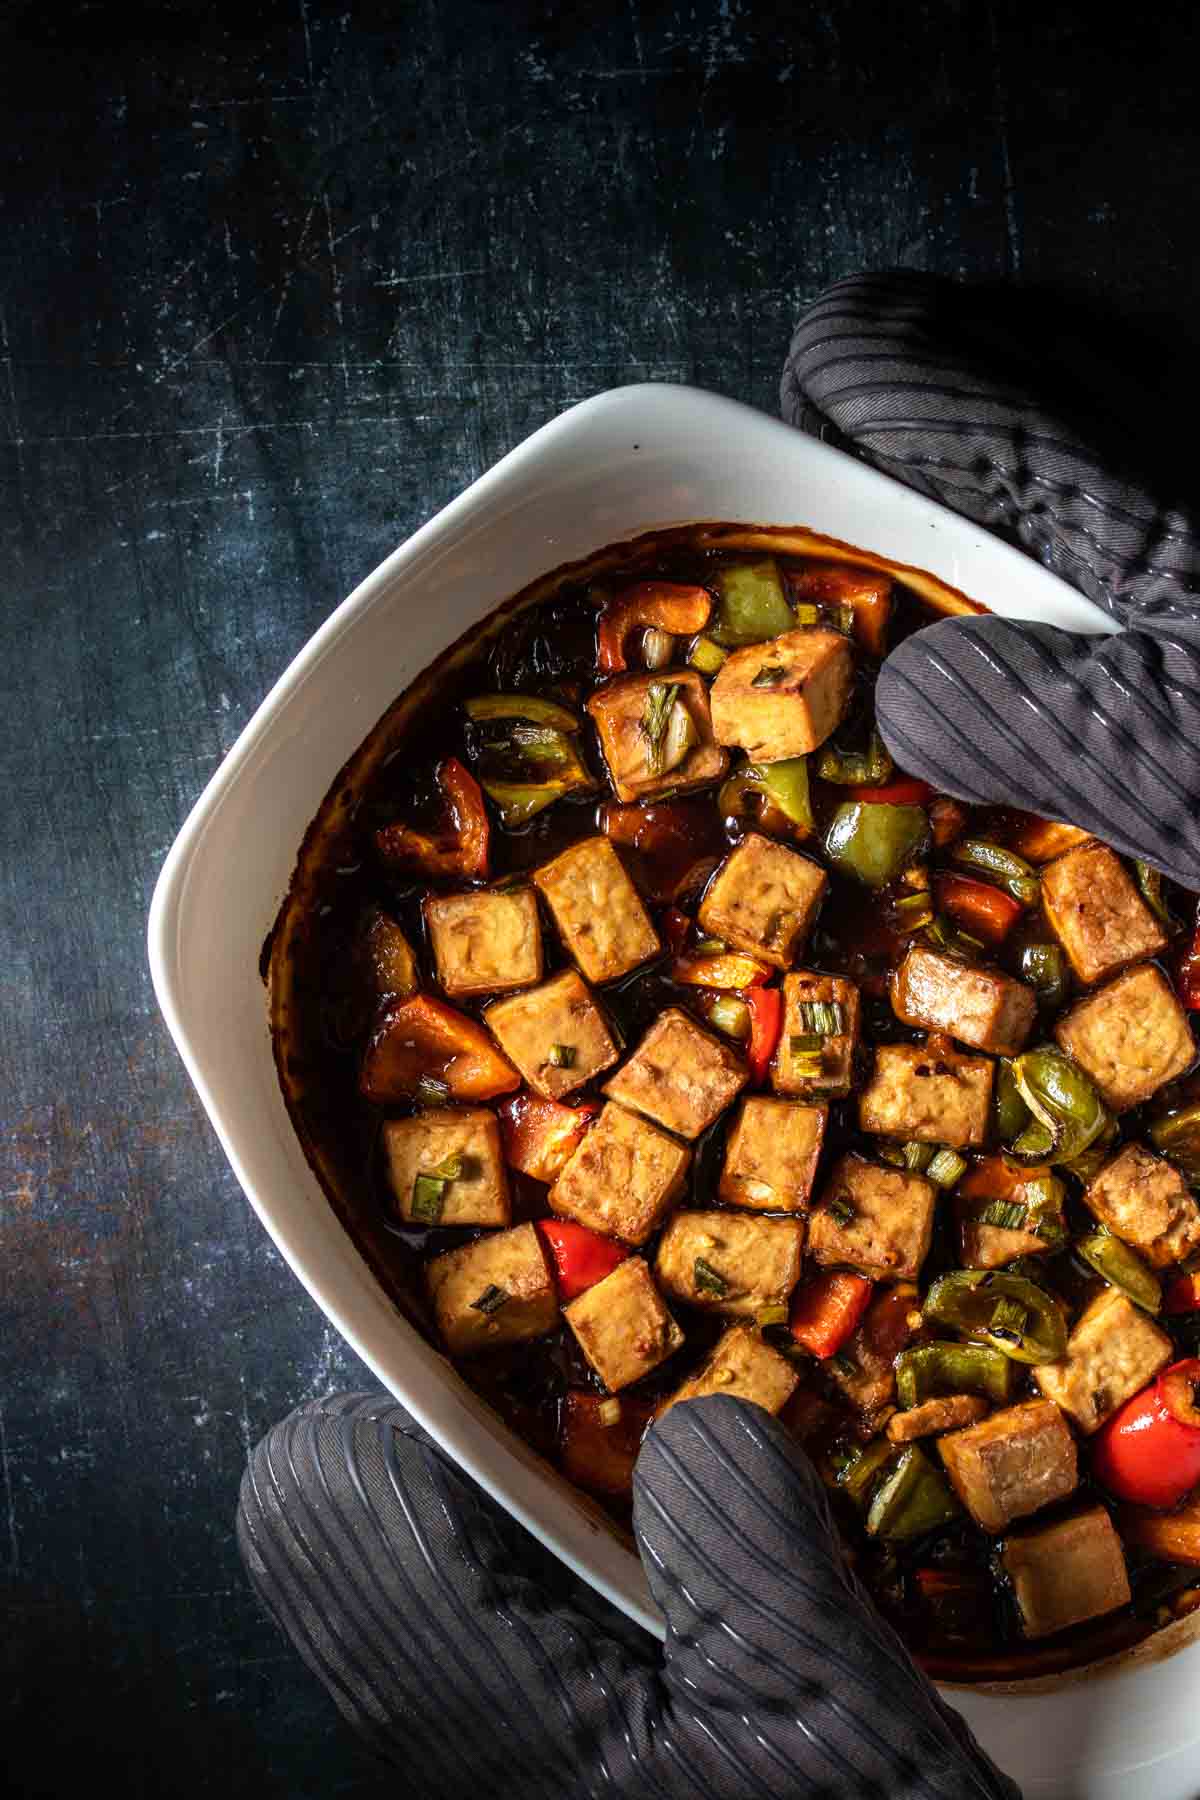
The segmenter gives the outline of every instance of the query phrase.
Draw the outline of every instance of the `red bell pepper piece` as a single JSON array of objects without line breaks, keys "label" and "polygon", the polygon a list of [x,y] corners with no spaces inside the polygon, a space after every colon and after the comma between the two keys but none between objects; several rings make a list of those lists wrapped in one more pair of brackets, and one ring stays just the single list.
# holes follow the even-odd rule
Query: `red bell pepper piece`
[{"label": "red bell pepper piece", "polygon": [[554,1181],[578,1146],[599,1109],[598,1103],[586,1103],[573,1108],[526,1091],[511,1096],[497,1107],[506,1162],[518,1171],[547,1184]]},{"label": "red bell pepper piece", "polygon": [[484,879],[488,874],[489,824],[480,787],[459,759],[449,757],[438,769],[438,780],[446,805],[449,829],[434,838],[400,821],[376,831],[375,844],[384,862],[395,869],[420,873],[435,878]]},{"label": "red bell pepper piece", "polygon": [[761,1086],[765,1079],[781,1033],[783,1016],[782,993],[777,987],[756,986],[742,991],[741,997],[750,1009],[751,1029],[747,1055],[752,1086]]},{"label": "red bell pepper piece", "polygon": [[1172,1508],[1200,1482],[1200,1358],[1187,1358],[1164,1370],[1153,1383],[1126,1402],[1103,1426],[1093,1442],[1092,1469],[1102,1484],[1121,1499],[1161,1509]]},{"label": "red bell pepper piece", "polygon": [[1182,1006],[1187,1010],[1200,1010],[1200,924],[1197,924],[1189,946],[1181,958],[1177,968],[1176,989]]},{"label": "red bell pepper piece", "polygon": [[727,952],[713,955],[692,956],[686,955],[677,958],[670,968],[670,979],[679,984],[726,991],[757,987],[769,981],[772,969],[748,953]]},{"label": "red bell pepper piece", "polygon": [[1169,1315],[1177,1315],[1200,1310],[1200,1274],[1193,1273],[1177,1275],[1168,1285],[1163,1295],[1163,1312]]},{"label": "red bell pepper piece", "polygon": [[817,1357],[825,1360],[834,1355],[853,1335],[870,1301],[873,1285],[866,1277],[846,1272],[834,1271],[817,1275],[796,1292],[792,1302],[789,1325],[793,1338]]},{"label": "red bell pepper piece", "polygon": [[628,1247],[578,1224],[558,1219],[536,1220],[536,1228],[551,1259],[560,1300],[563,1304],[570,1301],[608,1275],[630,1255]]},{"label": "red bell pepper piece", "polygon": [[614,1496],[630,1495],[634,1468],[642,1439],[655,1410],[651,1403],[621,1396],[619,1420],[612,1426],[602,1425],[599,1415],[604,1402],[599,1395],[572,1389],[566,1394],[562,1417],[561,1460],[564,1472],[571,1480],[591,1490]]},{"label": "red bell pepper piece", "polygon": [[654,627],[676,635],[695,635],[708,623],[712,608],[712,597],[704,587],[648,580],[631,586],[609,600],[599,618],[597,634],[599,670],[606,675],[626,670],[624,647],[627,636],[635,627]]},{"label": "red bell pepper piece", "polygon": [[886,574],[854,565],[826,564],[809,566],[801,570],[789,572],[788,581],[793,598],[819,603],[847,605],[852,609],[854,637],[869,654],[882,659],[887,652],[887,628],[891,613],[892,581]]},{"label": "red bell pepper piece", "polygon": [[424,1077],[444,1084],[452,1100],[488,1100],[520,1086],[520,1075],[496,1047],[486,1030],[476,1021],[432,996],[420,994],[383,1008],[367,1042],[360,1073],[360,1089],[366,1099],[380,1105],[419,1095]]},{"label": "red bell pepper piece", "polygon": [[919,778],[901,777],[883,786],[875,787],[857,787],[852,790],[852,798],[859,802],[896,805],[924,805],[935,793],[934,787]]},{"label": "red bell pepper piece", "polygon": [[966,876],[947,873],[934,876],[934,891],[938,909],[947,913],[968,932],[992,945],[1000,944],[1024,910],[1020,902],[998,888]]}]

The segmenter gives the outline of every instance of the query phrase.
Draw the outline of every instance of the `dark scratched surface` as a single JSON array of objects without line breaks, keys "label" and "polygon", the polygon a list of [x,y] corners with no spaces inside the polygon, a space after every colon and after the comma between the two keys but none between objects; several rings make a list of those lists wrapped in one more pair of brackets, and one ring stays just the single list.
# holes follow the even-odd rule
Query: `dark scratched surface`
[{"label": "dark scratched surface", "polygon": [[158,1020],[143,956],[144,919],[156,872],[184,814],[266,689],[332,606],[395,544],[521,438],[569,403],[617,382],[690,380],[772,409],[792,319],[829,279],[894,263],[1014,283],[1092,308],[1160,347],[1159,375],[1193,382],[1197,149],[1189,80],[1198,48],[1190,8],[1165,6],[1103,26],[1098,9],[957,4],[766,6],[739,0],[620,4],[213,4],[9,3],[0,7],[0,657],[1,1152],[0,1291],[0,1545],[7,1759],[15,1793],[59,1796],[111,1775],[129,1800],[164,1794],[298,1800],[391,1793],[253,1605],[240,1576],[229,1525],[246,1446],[294,1402],[364,1375],[283,1267],[240,1195]]}]

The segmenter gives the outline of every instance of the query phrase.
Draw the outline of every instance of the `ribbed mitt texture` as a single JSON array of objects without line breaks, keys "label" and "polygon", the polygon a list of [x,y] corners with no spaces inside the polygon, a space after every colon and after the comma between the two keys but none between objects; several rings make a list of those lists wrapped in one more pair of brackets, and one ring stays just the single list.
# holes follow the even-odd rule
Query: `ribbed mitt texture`
[{"label": "ribbed mitt texture", "polygon": [[1013,804],[1083,826],[1193,888],[1200,887],[1200,540],[1195,514],[1161,500],[1100,446],[1113,425],[1056,371],[1044,338],[992,295],[914,272],[852,276],[828,289],[804,315],[793,340],[780,391],[784,417],[1017,542],[1107,611],[1124,628],[1118,636],[1091,637],[984,616],[936,623],[911,637],[888,658],[878,684],[878,716],[884,739],[903,768],[966,800]]},{"label": "ribbed mitt texture", "polygon": [[820,1482],[796,1441],[761,1409],[723,1395],[681,1404],[651,1431],[635,1475],[635,1529],[653,1592],[669,1623],[665,1650],[602,1601],[484,1495],[390,1397],[347,1394],[308,1404],[272,1430],[253,1453],[243,1484],[236,1529],[253,1587],[354,1727],[404,1774],[414,1800],[461,1800],[469,1794],[537,1800],[987,1800],[1021,1800],[916,1668],[846,1566]]}]

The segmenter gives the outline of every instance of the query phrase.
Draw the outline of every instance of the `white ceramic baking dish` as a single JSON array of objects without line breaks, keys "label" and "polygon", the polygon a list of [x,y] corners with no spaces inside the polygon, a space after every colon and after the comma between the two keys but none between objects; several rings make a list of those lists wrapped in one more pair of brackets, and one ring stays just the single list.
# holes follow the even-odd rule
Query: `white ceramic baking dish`
[{"label": "white ceramic baking dish", "polygon": [[[523,1448],[394,1309],[343,1230],[305,1159],[284,1106],[272,1057],[257,957],[289,883],[301,838],[337,773],[399,691],[446,646],[499,603],[542,573],[648,529],[702,520],[804,526],[930,573],[999,612],[1091,631],[1109,629],[1098,610],[1029,559],[970,523],[826,446],[735,402],[683,387],[642,384],[597,395],[538,430],[386,559],[332,614],[274,686],[195,805],[165,861],[148,922],[150,963],[162,1012],[234,1171],[276,1245],[319,1306],[362,1359],[485,1488],[580,1573],[651,1630],[660,1629],[639,1562]],[[1112,1670],[1015,1696],[956,1690],[954,1697],[991,1753],[1032,1795],[1126,1797],[1136,1785],[1140,1800],[1193,1800],[1200,1791],[1200,1643],[1166,1658],[1128,1660]]]}]

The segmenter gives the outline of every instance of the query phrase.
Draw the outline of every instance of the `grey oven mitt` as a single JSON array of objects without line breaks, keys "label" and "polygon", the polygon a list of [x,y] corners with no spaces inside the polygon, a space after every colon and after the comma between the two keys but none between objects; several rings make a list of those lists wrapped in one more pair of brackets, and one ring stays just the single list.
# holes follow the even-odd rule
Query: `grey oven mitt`
[{"label": "grey oven mitt", "polygon": [[353,1726],[396,1769],[413,1800],[802,1800],[1020,1800],[1019,1791],[983,1756],[964,1723],[918,1671],[847,1565],[820,1481],[796,1440],[757,1406],[723,1395],[680,1403],[650,1433],[635,1469],[635,1530],[652,1591],[668,1622],[665,1647],[627,1622],[487,1497],[390,1397],[346,1394],[308,1404],[273,1429],[250,1457],[236,1522],[242,1555],[255,1591]]},{"label": "grey oven mitt", "polygon": [[[903,643],[886,661],[877,690],[878,716],[884,738],[902,768],[965,800],[1008,803],[1082,826],[1194,889],[1200,886],[1200,520],[1173,496],[1172,482],[1191,475],[1191,459],[1146,476],[1156,458],[1153,444],[1129,448],[1136,408],[1121,391],[1122,368],[1094,358],[1081,334],[1026,315],[1031,302],[1007,291],[970,288],[911,271],[855,275],[832,286],[806,312],[795,334],[780,389],[784,416],[1017,543],[1092,599],[1123,627],[1118,636],[1090,637],[1043,625],[980,617],[934,623]],[[1143,391],[1140,408],[1162,431],[1163,416]]]}]

